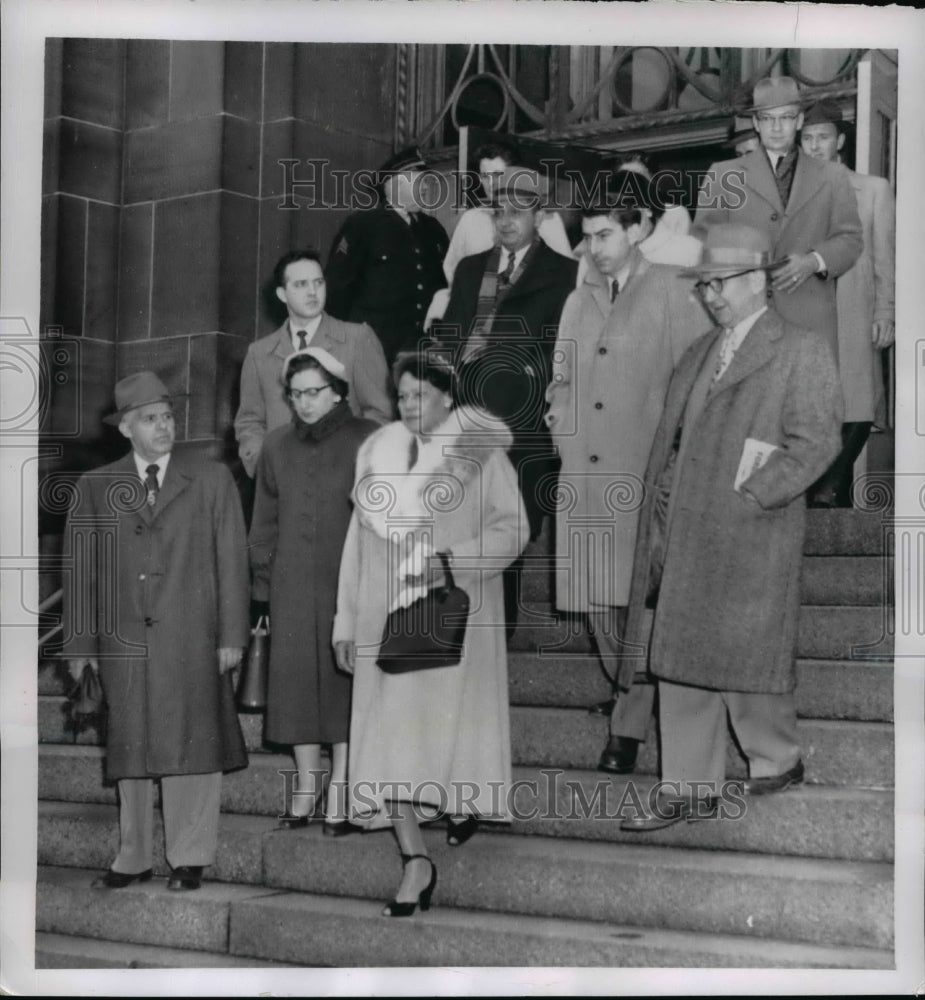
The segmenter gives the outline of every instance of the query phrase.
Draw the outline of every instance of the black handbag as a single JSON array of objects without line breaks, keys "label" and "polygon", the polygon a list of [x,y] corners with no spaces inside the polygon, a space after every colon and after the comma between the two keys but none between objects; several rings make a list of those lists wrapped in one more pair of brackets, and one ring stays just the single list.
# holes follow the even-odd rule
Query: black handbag
[{"label": "black handbag", "polygon": [[262,710],[266,708],[268,675],[269,645],[269,623],[267,617],[261,615],[251,633],[251,639],[238,689],[238,707],[243,710]]},{"label": "black handbag", "polygon": [[439,551],[445,577],[444,584],[434,588],[407,607],[395,610],[388,617],[384,627],[377,663],[380,669],[389,674],[393,674],[458,665],[461,660],[470,606],[469,598],[465,591],[456,587],[446,554]]},{"label": "black handbag", "polygon": [[76,743],[81,732],[92,724],[96,725],[99,735],[104,737],[104,711],[105,701],[102,687],[97,670],[86,664],[78,681],[69,693],[70,719],[73,742]]}]

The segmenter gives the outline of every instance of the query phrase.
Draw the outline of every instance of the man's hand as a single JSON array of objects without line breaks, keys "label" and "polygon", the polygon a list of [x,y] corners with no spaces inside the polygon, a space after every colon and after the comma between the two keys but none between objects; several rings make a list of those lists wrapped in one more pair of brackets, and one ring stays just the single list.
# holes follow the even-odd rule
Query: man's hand
[{"label": "man's hand", "polygon": [[894,343],[895,337],[895,323],[891,320],[875,320],[872,329],[872,343],[875,348],[882,349],[890,346]]},{"label": "man's hand", "polygon": [[221,675],[240,666],[244,650],[240,647],[223,647],[218,649],[219,671]]},{"label": "man's hand", "polygon": [[352,675],[355,670],[355,643],[351,640],[343,640],[334,643],[334,648],[337,667],[344,672]]},{"label": "man's hand", "polygon": [[85,657],[83,658],[77,658],[68,660],[68,670],[71,677],[75,682],[79,682],[83,674],[85,666],[89,664],[97,674],[99,670],[99,666],[97,658],[93,657]]},{"label": "man's hand", "polygon": [[801,286],[805,280],[815,274],[818,268],[818,260],[811,254],[790,254],[787,259],[787,264],[773,272],[772,285],[775,291],[787,293],[791,293]]}]

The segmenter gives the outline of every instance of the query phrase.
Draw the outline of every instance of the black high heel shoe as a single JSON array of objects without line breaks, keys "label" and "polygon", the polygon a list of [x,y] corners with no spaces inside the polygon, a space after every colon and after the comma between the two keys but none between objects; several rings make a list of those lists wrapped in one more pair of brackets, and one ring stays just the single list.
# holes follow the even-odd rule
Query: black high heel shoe
[{"label": "black high heel shoe", "polygon": [[390,901],[384,909],[382,915],[392,917],[403,917],[413,915],[419,903],[422,912],[429,910],[432,896],[437,880],[437,870],[431,859],[426,855],[417,854],[413,855],[400,854],[404,868],[411,860],[420,859],[427,860],[431,867],[432,872],[429,884],[419,893],[418,902],[400,902],[396,900]]},{"label": "black high heel shoe", "polygon": [[449,845],[455,847],[460,846],[470,839],[478,829],[478,820],[474,815],[470,814],[462,821],[457,823],[451,818],[447,816],[447,833],[446,838]]}]

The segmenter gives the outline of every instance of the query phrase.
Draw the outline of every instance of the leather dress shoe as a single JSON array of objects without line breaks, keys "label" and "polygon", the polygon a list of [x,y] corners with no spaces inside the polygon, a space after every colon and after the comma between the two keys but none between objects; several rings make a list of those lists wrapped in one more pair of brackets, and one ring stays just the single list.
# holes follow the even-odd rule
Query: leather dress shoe
[{"label": "leather dress shoe", "polygon": [[322,834],[329,837],[341,837],[349,834],[362,832],[362,828],[354,824],[348,820],[334,821],[324,820]]},{"label": "leather dress shoe", "polygon": [[717,797],[711,796],[704,800],[693,803],[675,800],[659,800],[653,810],[648,809],[641,815],[628,818],[621,822],[620,829],[624,831],[637,832],[645,832],[659,830],[683,821],[692,822],[716,818],[718,809]]},{"label": "leather dress shoe", "polygon": [[300,816],[298,815],[286,814],[278,818],[277,828],[283,830],[289,830],[305,828],[309,825],[311,818],[309,815]]},{"label": "leather dress shoe", "polygon": [[172,869],[167,885],[168,890],[195,890],[200,888],[203,870],[203,866],[179,866]]},{"label": "leather dress shoe", "polygon": [[113,870],[109,870],[102,876],[94,880],[91,884],[92,887],[97,888],[117,889],[126,887],[134,882],[145,882],[150,880],[153,873],[151,868],[135,874],[129,874],[117,872]]},{"label": "leather dress shoe", "polygon": [[749,778],[744,783],[743,790],[746,795],[760,795],[783,791],[792,786],[802,783],[804,778],[804,767],[801,759],[794,767],[780,775],[767,777]]},{"label": "leather dress shoe", "polygon": [[598,770],[608,773],[625,774],[633,772],[636,762],[640,741],[628,737],[616,736],[611,736],[607,746],[602,753],[598,765]]},{"label": "leather dress shoe", "polygon": [[612,697],[611,698],[592,704],[588,709],[588,714],[592,716],[603,717],[610,717],[614,709],[616,703],[616,699]]}]

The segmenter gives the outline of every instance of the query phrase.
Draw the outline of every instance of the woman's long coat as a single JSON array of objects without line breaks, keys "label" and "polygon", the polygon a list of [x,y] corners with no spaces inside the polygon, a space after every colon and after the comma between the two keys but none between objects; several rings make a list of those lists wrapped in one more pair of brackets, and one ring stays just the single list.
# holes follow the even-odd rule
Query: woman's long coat
[{"label": "woman's long coat", "polygon": [[[684,431],[683,463],[675,470],[671,499],[671,521],[649,652],[650,671],[660,679],[719,690],[771,693],[789,692],[795,684],[793,652],[798,626],[800,572],[805,525],[805,491],[827,467],[840,448],[841,393],[835,359],[823,336],[790,325],[770,310],[757,320],[722,377],[709,392],[698,420]],[[627,636],[630,642],[646,643],[649,616],[644,609],[650,565],[650,543],[655,487],[666,466],[697,374],[705,363],[712,366],[720,330],[693,345],[681,361],[671,383],[646,474],[646,491],[635,560]],[[758,502],[733,489],[747,437],[777,446],[777,450],[742,485]]]},{"label": "woman's long coat", "polygon": [[[385,800],[416,798],[439,811],[502,820],[509,818],[507,798],[511,779],[507,666],[502,573],[527,543],[527,522],[513,467],[504,452],[511,442],[508,429],[482,411],[461,408],[421,448],[413,471],[407,472],[412,435],[400,421],[380,429],[365,442],[358,455],[354,510],[341,564],[334,639],[356,642],[349,767],[352,815],[372,827],[389,824]],[[460,665],[388,676],[375,665],[386,617],[401,587],[399,567],[410,543],[430,534],[434,550],[451,549],[455,582],[468,593],[472,606]]]},{"label": "woman's long coat", "polygon": [[245,529],[238,494],[228,470],[221,464],[173,451],[154,507],[148,507],[131,451],[125,458],[80,477],[76,506],[70,513],[66,543],[74,560],[73,572],[66,576],[66,657],[98,656],[101,679],[108,707],[107,738],[107,775],[111,780],[226,771],[245,766],[247,758],[236,712],[230,674],[219,675],[218,648],[246,646],[248,639],[248,576]]},{"label": "woman's long coat", "polygon": [[690,280],[681,279],[677,268],[651,264],[640,256],[624,287],[611,306],[606,279],[592,266],[581,286],[569,296],[563,311],[556,345],[554,374],[546,395],[551,405],[547,417],[561,460],[556,505],[556,607],[564,612],[588,612],[600,607],[627,605],[639,512],[642,501],[642,480],[673,370],[689,345],[713,326]]},{"label": "woman's long coat", "polygon": [[331,638],[340,558],[351,514],[350,496],[358,447],[378,424],[352,416],[345,400],[314,425],[292,423],[269,433],[258,462],[256,499],[249,537],[254,599],[270,601],[270,655],[265,737],[272,742],[290,744],[345,742],[348,737],[351,690],[350,677],[336,669]]}]

